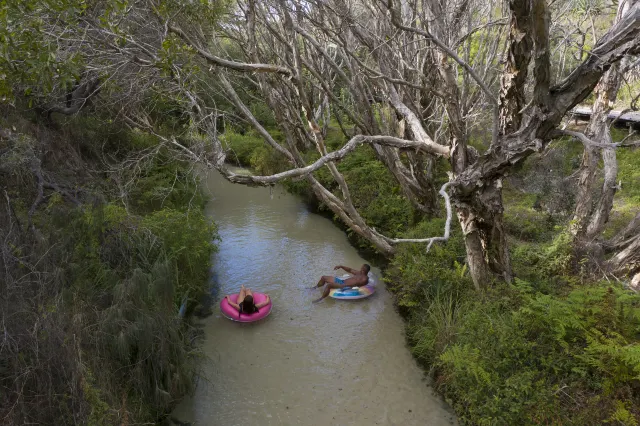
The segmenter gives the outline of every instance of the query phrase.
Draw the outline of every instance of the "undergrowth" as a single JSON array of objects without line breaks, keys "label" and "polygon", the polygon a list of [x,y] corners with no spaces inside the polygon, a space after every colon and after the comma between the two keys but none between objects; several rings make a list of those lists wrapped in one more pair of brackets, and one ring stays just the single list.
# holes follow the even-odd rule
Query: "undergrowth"
[{"label": "undergrowth", "polygon": [[[118,174],[98,171],[106,157],[118,166],[154,145],[153,137],[120,129],[114,124],[78,116],[61,130],[50,130],[13,116],[16,133],[0,140],[0,172],[5,178],[0,208],[8,214],[0,216],[0,268],[1,320],[5,328],[0,347],[0,416],[5,424],[81,424],[100,425],[149,423],[161,420],[192,387],[198,353],[192,344],[193,331],[177,313],[185,301],[189,309],[206,289],[211,254],[215,251],[216,226],[203,215],[204,199],[197,188],[197,178],[188,166],[158,151],[151,161],[138,161],[135,168],[117,167]],[[44,192],[42,201],[33,206],[38,194],[35,170],[57,184]],[[45,153],[38,148],[44,139],[54,148]]]},{"label": "undergrowth", "polygon": [[462,424],[477,425],[551,424],[566,425],[636,424],[640,416],[638,382],[640,378],[640,295],[608,282],[582,284],[571,274],[569,239],[561,234],[552,241],[533,250],[527,244],[513,259],[515,271],[527,271],[526,277],[516,278],[513,285],[499,284],[481,293],[474,291],[465,267],[455,264],[446,269],[447,260],[462,250],[455,237],[438,251],[426,255],[412,247],[403,247],[392,261],[385,279],[396,294],[399,306],[406,307],[408,342],[415,357],[432,372],[435,386],[453,406]]}]

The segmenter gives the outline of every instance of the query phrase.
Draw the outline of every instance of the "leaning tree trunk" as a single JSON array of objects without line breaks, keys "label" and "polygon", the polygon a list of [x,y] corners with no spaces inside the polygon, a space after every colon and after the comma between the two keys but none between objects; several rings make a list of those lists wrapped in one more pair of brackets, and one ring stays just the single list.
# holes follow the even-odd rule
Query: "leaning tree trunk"
[{"label": "leaning tree trunk", "polygon": [[640,273],[640,233],[634,236],[627,241],[627,245],[607,262],[608,269],[616,275],[629,276]]},{"label": "leaning tree trunk", "polygon": [[457,208],[458,219],[464,235],[469,269],[476,289],[480,289],[497,278],[510,282],[512,278],[512,274],[503,219],[503,207],[501,189],[501,180],[498,179],[466,197],[455,191],[452,197]]},{"label": "leaning tree trunk", "polygon": [[[617,161],[614,147],[602,149],[604,180],[600,193],[596,192],[600,148],[586,144],[584,151],[582,164],[579,173],[579,181],[577,199],[571,230],[576,244],[580,244],[584,241],[592,240],[599,236],[608,220],[617,188],[616,182],[617,176]],[[609,70],[604,74],[595,89],[596,98],[586,133],[587,137],[599,143],[612,144],[612,138],[608,123],[608,116],[614,105],[624,75],[621,70],[625,68],[626,58],[623,58],[619,63],[613,64]],[[616,19],[617,22],[624,16],[633,5],[636,0],[631,0],[620,3]]]},{"label": "leaning tree trunk", "polygon": [[[496,279],[511,281],[512,275],[503,223],[503,207],[501,189],[501,179],[499,178],[485,184],[482,189],[474,190],[464,194],[454,188],[451,196],[464,237],[468,267],[475,287],[479,291]],[[455,68],[450,62],[450,58],[441,49],[435,53],[435,62],[440,80],[440,86],[450,130],[450,161],[454,179],[460,177],[475,160],[476,156],[467,145],[468,139],[467,128],[461,105],[460,95]],[[445,29],[436,18],[443,15],[442,4],[438,1],[427,2],[433,21],[431,29],[437,38],[445,39]],[[518,90],[516,87],[506,98],[512,100]],[[524,73],[526,79],[526,65]]]},{"label": "leaning tree trunk", "polygon": [[578,171],[578,188],[576,196],[576,204],[573,217],[570,228],[570,231],[576,241],[582,240],[586,231],[586,224],[593,207],[593,194],[595,187],[599,159],[597,149],[592,146],[585,146],[582,158],[582,162]]}]

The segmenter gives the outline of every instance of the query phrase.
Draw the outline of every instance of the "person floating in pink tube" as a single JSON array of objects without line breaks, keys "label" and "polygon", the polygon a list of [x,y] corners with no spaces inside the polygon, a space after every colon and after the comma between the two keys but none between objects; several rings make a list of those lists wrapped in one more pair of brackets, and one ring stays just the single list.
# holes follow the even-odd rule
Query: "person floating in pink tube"
[{"label": "person floating in pink tube", "polygon": [[318,283],[311,288],[313,289],[321,287],[326,284],[325,288],[321,297],[313,301],[313,303],[317,303],[327,297],[332,289],[338,289],[348,287],[359,287],[367,285],[369,281],[368,273],[371,267],[367,264],[363,264],[359,270],[354,269],[341,265],[336,266],[333,270],[343,269],[354,276],[344,279],[332,276],[322,276]]},{"label": "person floating in pink tube", "polygon": [[238,312],[238,316],[242,313],[249,315],[258,312],[260,308],[264,307],[270,303],[270,297],[266,294],[266,300],[258,304],[254,304],[253,295],[251,289],[246,288],[242,285],[237,299],[237,303],[233,303],[229,295],[225,296],[229,305],[236,309]]}]

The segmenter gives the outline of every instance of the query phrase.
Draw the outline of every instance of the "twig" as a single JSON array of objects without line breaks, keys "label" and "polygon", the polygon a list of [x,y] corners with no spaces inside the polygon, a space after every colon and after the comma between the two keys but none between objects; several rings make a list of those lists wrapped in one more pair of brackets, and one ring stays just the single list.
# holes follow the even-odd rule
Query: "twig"
[{"label": "twig", "polygon": [[66,197],[66,198],[77,206],[80,206],[82,203],[75,197],[65,190],[61,188],[57,183],[51,182],[43,181],[43,184],[44,188],[51,189],[61,194]]},{"label": "twig", "polygon": [[239,71],[250,72],[272,72],[282,74],[286,76],[293,77],[294,73],[291,69],[273,64],[253,63],[243,63],[227,60],[213,55],[209,52],[198,45],[181,29],[173,25],[168,25],[168,31],[177,35],[187,44],[195,49],[198,53],[201,56],[209,62],[214,65]]},{"label": "twig", "polygon": [[37,188],[38,192],[36,198],[31,207],[28,213],[28,227],[33,229],[32,217],[36,210],[39,205],[43,202],[44,198],[44,189],[43,191],[44,183],[44,178],[43,178],[39,162],[39,160],[35,159],[32,169],[33,172],[37,178]]},{"label": "twig", "polygon": [[433,237],[422,239],[394,239],[382,236],[386,241],[392,244],[405,243],[428,243],[427,248],[428,253],[434,242],[445,242],[450,238],[450,234],[452,215],[452,208],[449,196],[446,191],[451,182],[448,182],[443,185],[438,193],[444,197],[447,215],[445,224],[444,235],[441,237]]},{"label": "twig", "polygon": [[22,229],[21,224],[17,215],[16,214],[12,204],[9,196],[6,190],[7,189],[3,189],[4,195],[7,202],[9,213],[9,217],[13,216],[14,217],[20,233],[22,233]]}]

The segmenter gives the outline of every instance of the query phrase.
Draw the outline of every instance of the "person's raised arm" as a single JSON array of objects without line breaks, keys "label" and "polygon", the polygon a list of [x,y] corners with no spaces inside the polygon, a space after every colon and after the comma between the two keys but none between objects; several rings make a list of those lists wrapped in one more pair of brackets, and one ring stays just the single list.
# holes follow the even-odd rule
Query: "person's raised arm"
[{"label": "person's raised arm", "polygon": [[353,275],[355,275],[359,272],[357,270],[347,267],[343,265],[337,265],[333,270],[342,269],[349,273]]},{"label": "person's raised arm", "polygon": [[260,303],[255,305],[257,309],[258,308],[259,309],[269,304],[270,303],[270,299],[269,295],[266,295],[266,300]]}]

